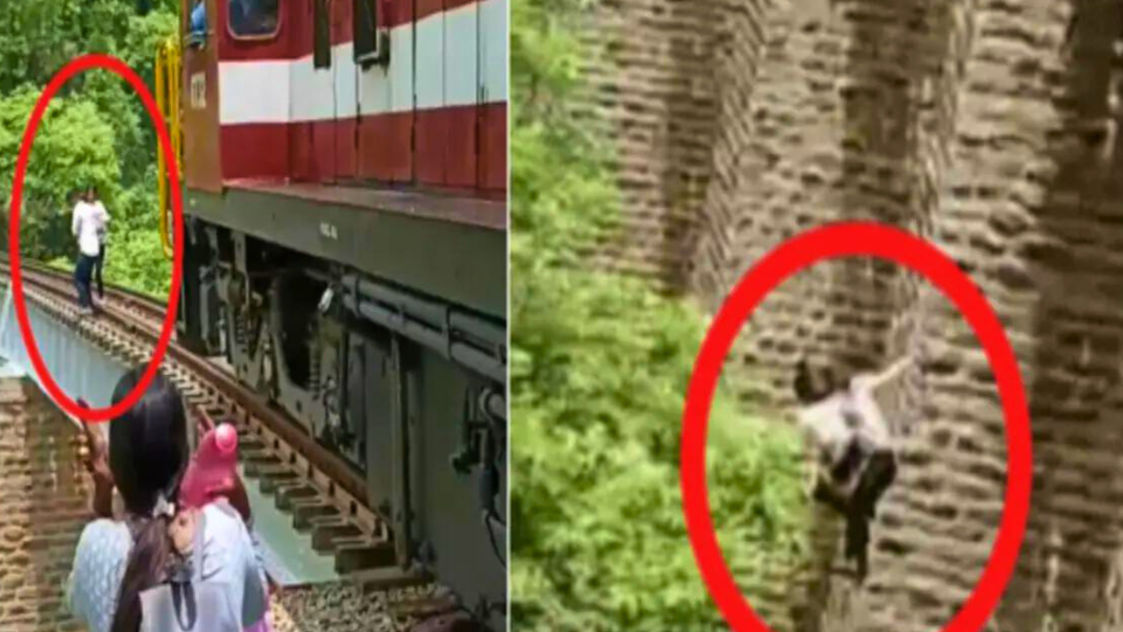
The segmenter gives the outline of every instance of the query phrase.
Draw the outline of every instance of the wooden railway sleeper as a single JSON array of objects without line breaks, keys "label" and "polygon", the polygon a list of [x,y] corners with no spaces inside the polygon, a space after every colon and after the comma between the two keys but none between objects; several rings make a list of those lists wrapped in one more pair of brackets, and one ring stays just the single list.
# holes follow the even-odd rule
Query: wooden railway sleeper
[{"label": "wooden railway sleeper", "polygon": [[309,532],[312,528],[311,519],[315,517],[342,517],[337,508],[332,504],[320,498],[300,499],[294,500],[291,507],[292,523],[294,528],[300,532]]},{"label": "wooden railway sleeper", "polygon": [[257,479],[261,492],[267,495],[274,495],[280,487],[293,484],[297,479],[297,475],[288,471],[275,473],[270,472],[260,476]]},{"label": "wooden railway sleeper", "polygon": [[266,454],[264,455],[258,455],[252,458],[242,460],[242,463],[246,477],[257,479],[264,477],[263,471],[274,471],[285,466],[270,455]]},{"label": "wooden railway sleeper", "polygon": [[314,498],[318,496],[317,490],[303,482],[299,482],[291,486],[279,486],[274,497],[276,508],[286,512],[290,511],[293,504],[296,500],[310,498]]},{"label": "wooden railway sleeper", "polygon": [[265,449],[258,450],[254,449],[248,449],[239,446],[239,457],[244,465],[255,467],[261,465],[267,465],[282,462],[276,458],[272,452]]},{"label": "wooden railway sleeper", "polygon": [[235,428],[239,430],[239,451],[251,450],[262,451],[267,450],[266,445],[257,437],[248,433],[243,433],[243,428],[238,428],[238,424],[235,423]]},{"label": "wooden railway sleeper", "polygon": [[311,531],[312,546],[315,551],[322,552],[332,551],[341,540],[361,535],[361,531],[354,525],[342,520],[328,522],[313,520]]},{"label": "wooden railway sleeper", "polygon": [[388,540],[365,545],[359,544],[349,544],[341,546],[335,550],[335,569],[337,573],[343,575],[367,569],[381,567],[396,567],[397,559],[394,547]]},{"label": "wooden railway sleeper", "polygon": [[428,597],[403,599],[392,604],[391,606],[397,615],[418,618],[426,618],[454,612],[458,610],[458,604],[454,597],[447,595],[440,595]]},{"label": "wooden railway sleeper", "polygon": [[259,463],[253,467],[245,467],[246,476],[257,480],[264,485],[268,481],[275,488],[280,484],[296,482],[298,475],[290,470],[287,465],[279,462],[272,462],[270,463]]},{"label": "wooden railway sleeper", "polygon": [[415,587],[430,584],[433,580],[433,576],[429,573],[422,570],[413,569],[403,570],[396,566],[367,569],[355,571],[347,577],[360,586],[364,593],[379,592],[390,589]]}]

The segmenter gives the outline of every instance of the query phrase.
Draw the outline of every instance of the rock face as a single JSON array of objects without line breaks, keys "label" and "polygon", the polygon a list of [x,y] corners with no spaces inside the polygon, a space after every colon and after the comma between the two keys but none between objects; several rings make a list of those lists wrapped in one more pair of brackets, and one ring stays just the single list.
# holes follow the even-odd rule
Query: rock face
[{"label": "rock face", "polygon": [[[602,45],[591,61],[592,107],[609,125],[618,155],[627,230],[605,247],[604,260],[620,270],[649,275],[671,291],[693,296],[713,310],[744,271],[762,254],[800,230],[834,220],[871,219],[916,231],[957,260],[998,311],[1019,359],[1032,407],[1035,473],[1032,512],[1017,571],[988,630],[1116,630],[1123,626],[1123,399],[1123,175],[1118,103],[1123,94],[1123,5],[1105,0],[809,0],[725,2],[714,0],[605,0],[598,9],[588,38]],[[744,395],[755,403],[782,408],[790,403],[791,370],[800,355],[854,369],[880,365],[907,352],[917,360],[892,401],[905,464],[875,523],[870,576],[861,588],[827,572],[837,552],[837,526],[827,517],[815,526],[822,549],[815,570],[789,592],[791,603],[764,605],[776,629],[925,632],[942,627],[965,601],[987,560],[1002,509],[1005,475],[1005,436],[997,392],[986,359],[965,321],[933,287],[891,265],[855,259],[820,264],[788,280],[761,305],[744,331],[735,358],[754,376]]]}]

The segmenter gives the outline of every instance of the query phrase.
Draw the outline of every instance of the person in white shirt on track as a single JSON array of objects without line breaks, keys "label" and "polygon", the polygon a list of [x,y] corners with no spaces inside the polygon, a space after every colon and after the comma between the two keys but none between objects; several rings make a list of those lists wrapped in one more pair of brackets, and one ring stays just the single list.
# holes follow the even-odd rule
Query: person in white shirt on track
[{"label": "person in white shirt on track", "polygon": [[90,187],[87,191],[87,198],[94,208],[96,217],[99,221],[97,234],[99,241],[99,251],[93,266],[91,285],[96,281],[98,303],[104,302],[105,298],[104,294],[103,271],[106,248],[108,229],[110,218],[108,213],[101,201],[96,187]]},{"label": "person in white shirt on track", "polygon": [[78,303],[82,315],[93,314],[93,306],[91,294],[91,278],[93,269],[100,251],[99,228],[102,223],[97,207],[93,204],[89,189],[74,206],[72,218],[72,234],[77,239],[79,252],[74,274],[78,295]]}]

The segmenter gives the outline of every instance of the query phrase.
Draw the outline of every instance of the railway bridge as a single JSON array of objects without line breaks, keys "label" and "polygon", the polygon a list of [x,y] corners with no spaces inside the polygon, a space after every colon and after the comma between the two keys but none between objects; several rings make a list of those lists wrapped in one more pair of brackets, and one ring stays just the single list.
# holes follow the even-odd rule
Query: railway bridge
[{"label": "railway bridge", "polygon": [[[395,565],[394,543],[385,524],[348,491],[339,467],[279,420],[280,415],[239,385],[225,366],[213,359],[194,355],[173,343],[161,368],[184,392],[192,419],[192,440],[219,420],[232,423],[240,430],[239,465],[254,514],[253,529],[261,545],[273,593],[270,618],[276,631],[350,630],[410,630],[419,625],[457,618],[459,599],[424,572]],[[85,446],[79,422],[58,408],[42,388],[18,330],[6,264],[0,272],[0,630],[83,630],[65,611],[63,588],[81,529],[91,518],[89,480],[79,461]],[[42,357],[58,385],[73,398],[81,397],[97,408],[108,405],[116,382],[129,366],[148,361],[164,313],[158,302],[112,287],[105,312],[95,318],[78,316],[67,276],[42,268],[24,268],[28,314]]]}]

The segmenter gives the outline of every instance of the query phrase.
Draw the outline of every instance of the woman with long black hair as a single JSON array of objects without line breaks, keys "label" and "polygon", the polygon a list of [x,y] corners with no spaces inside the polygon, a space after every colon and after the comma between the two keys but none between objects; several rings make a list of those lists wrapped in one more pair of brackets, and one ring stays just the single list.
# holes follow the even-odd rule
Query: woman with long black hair
[{"label": "woman with long black hair", "polygon": [[[108,453],[94,441],[88,466],[95,480],[95,511],[103,516],[87,525],[80,538],[67,590],[67,600],[73,614],[85,622],[92,632],[129,632],[174,629],[214,632],[237,632],[263,619],[266,601],[265,581],[246,523],[248,511],[243,494],[236,510],[227,500],[217,500],[198,510],[175,512],[174,502],[180,480],[189,461],[186,412],[178,391],[166,378],[157,374],[140,400],[125,415],[110,421]],[[140,382],[141,367],[124,375],[113,393],[113,403],[119,402]],[[111,511],[108,497],[115,485],[124,504],[124,514],[119,520],[105,515]]]}]

